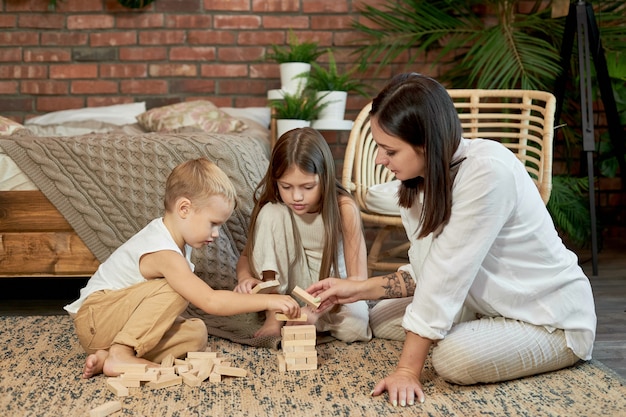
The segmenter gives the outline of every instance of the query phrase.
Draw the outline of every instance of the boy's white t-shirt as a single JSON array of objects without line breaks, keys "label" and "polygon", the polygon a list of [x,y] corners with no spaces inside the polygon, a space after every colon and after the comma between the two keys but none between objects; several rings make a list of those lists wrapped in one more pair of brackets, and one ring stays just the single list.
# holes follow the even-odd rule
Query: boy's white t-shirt
[{"label": "boy's white t-shirt", "polygon": [[93,293],[100,290],[116,290],[126,288],[146,281],[139,269],[139,262],[142,256],[146,254],[164,250],[171,250],[185,256],[191,270],[194,271],[195,267],[191,260],[191,246],[185,245],[184,255],[180,250],[163,222],[162,217],[153,220],[140,231],[114,251],[106,261],[102,263],[81,291],[78,299],[64,307],[66,311],[73,314],[77,313],[86,298]]}]

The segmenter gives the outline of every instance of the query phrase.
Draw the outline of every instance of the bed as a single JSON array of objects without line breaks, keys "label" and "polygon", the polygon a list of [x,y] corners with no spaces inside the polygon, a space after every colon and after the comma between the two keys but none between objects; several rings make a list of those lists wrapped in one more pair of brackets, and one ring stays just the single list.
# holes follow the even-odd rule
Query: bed
[{"label": "bed", "polygon": [[144,102],[50,113],[30,120],[0,137],[0,277],[86,277],[91,275],[114,248],[130,237],[152,217],[161,215],[161,187],[171,167],[185,159],[203,155],[212,158],[227,171],[242,194],[237,213],[226,231],[225,241],[215,247],[209,259],[203,254],[204,269],[215,268],[205,264],[216,261],[227,288],[233,278],[227,271],[244,242],[247,219],[252,206],[251,193],[266,167],[269,150],[269,131],[270,113],[268,108],[217,108],[209,102],[196,101],[146,110]]}]

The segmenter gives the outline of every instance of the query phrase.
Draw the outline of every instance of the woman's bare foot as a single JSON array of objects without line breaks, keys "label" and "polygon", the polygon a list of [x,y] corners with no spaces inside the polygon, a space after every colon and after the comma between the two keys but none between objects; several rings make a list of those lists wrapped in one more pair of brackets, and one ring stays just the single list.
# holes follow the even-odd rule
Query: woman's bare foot
[{"label": "woman's bare foot", "polygon": [[103,372],[104,364],[108,355],[108,350],[99,350],[94,353],[87,356],[85,364],[83,371],[82,378],[87,379],[99,374]]},{"label": "woman's bare foot", "polygon": [[137,357],[133,348],[129,346],[117,344],[113,344],[108,351],[108,355],[104,363],[102,371],[106,376],[118,376],[120,372],[115,371],[116,365],[125,364],[145,364],[149,367],[157,367],[160,365],[142,358]]}]

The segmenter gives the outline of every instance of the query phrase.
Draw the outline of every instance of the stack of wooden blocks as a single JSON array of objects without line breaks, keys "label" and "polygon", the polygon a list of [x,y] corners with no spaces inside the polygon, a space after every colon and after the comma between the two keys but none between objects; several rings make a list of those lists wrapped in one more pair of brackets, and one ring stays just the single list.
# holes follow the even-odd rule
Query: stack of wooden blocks
[{"label": "stack of wooden blocks", "polygon": [[282,340],[282,351],[278,353],[278,359],[279,369],[282,373],[287,370],[312,370],[317,369],[316,332],[316,325],[295,325],[291,326],[283,326],[281,330]]}]

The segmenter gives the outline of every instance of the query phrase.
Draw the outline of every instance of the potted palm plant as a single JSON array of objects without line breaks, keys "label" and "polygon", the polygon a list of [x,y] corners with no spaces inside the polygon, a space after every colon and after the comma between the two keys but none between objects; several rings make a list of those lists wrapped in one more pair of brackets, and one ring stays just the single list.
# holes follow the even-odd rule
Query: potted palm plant
[{"label": "potted palm plant", "polygon": [[318,120],[344,120],[347,97],[349,92],[355,92],[363,96],[367,96],[366,90],[368,85],[353,77],[358,68],[354,67],[346,72],[339,72],[332,50],[328,49],[328,67],[326,68],[315,62],[311,62],[311,70],[307,77],[307,89],[314,90],[321,104],[325,104],[318,116]]},{"label": "potted palm plant", "polygon": [[308,74],[311,68],[311,63],[324,53],[319,47],[317,42],[300,42],[294,33],[290,30],[288,36],[288,40],[287,45],[272,45],[270,50],[265,54],[265,60],[280,63],[281,90],[289,94],[296,94],[302,91],[306,86],[307,79],[299,76],[301,74]]},{"label": "potted palm plant", "polygon": [[[364,5],[360,10],[359,18],[353,22],[353,27],[364,36],[356,53],[362,68],[386,69],[401,55],[410,51],[408,65],[413,64],[424,53],[428,53],[433,66],[441,64],[438,79],[451,88],[511,89],[516,88],[551,91],[561,71],[559,48],[564,30],[565,18],[551,18],[551,8],[542,1],[527,2],[532,6],[520,11],[519,0],[494,0],[487,3],[492,10],[496,20],[485,19],[486,7],[484,3],[466,0],[452,2],[448,0],[413,0],[401,2],[384,0],[374,5]],[[548,208],[558,228],[571,238],[575,244],[582,246],[589,242],[590,230],[589,212],[585,201],[584,190],[577,178],[567,175],[555,175],[553,179],[553,189]],[[603,45],[610,60],[612,51],[623,51],[624,28],[623,1],[612,0],[600,3],[595,7],[604,24],[600,31],[604,37]],[[570,149],[577,149],[575,133],[569,129],[561,129]],[[572,112],[578,114],[574,104]]]},{"label": "potted palm plant", "polygon": [[314,92],[309,89],[298,94],[283,93],[282,99],[278,100],[271,100],[269,104],[272,110],[273,116],[276,120],[277,137],[280,137],[285,132],[298,127],[307,127],[311,125],[311,121],[317,118],[321,110],[326,105],[320,103]]}]

